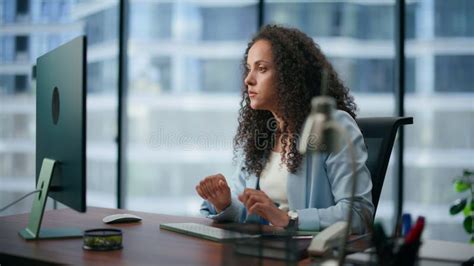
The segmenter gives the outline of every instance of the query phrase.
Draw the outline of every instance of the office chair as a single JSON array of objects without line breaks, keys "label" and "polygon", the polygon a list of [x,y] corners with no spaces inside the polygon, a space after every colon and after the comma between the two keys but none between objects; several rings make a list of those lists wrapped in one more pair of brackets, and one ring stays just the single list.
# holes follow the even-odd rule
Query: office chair
[{"label": "office chair", "polygon": [[358,118],[356,121],[362,133],[368,150],[368,159],[366,164],[371,174],[371,178],[373,186],[372,191],[372,198],[375,209],[374,216],[377,208],[389,161],[395,138],[398,128],[403,125],[413,124],[413,117],[372,117],[370,118]]}]

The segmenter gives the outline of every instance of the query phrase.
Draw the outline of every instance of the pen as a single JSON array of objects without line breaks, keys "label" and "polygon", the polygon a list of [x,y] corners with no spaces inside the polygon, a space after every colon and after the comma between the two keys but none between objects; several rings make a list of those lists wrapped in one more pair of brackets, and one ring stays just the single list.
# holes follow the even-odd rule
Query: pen
[{"label": "pen", "polygon": [[424,228],[425,224],[425,219],[423,216],[419,216],[417,220],[415,225],[406,236],[405,239],[405,244],[411,244],[416,242],[420,240],[422,232]]},{"label": "pen", "polygon": [[404,213],[402,217],[402,236],[407,236],[411,228],[412,218],[411,220],[411,215],[408,213]]}]

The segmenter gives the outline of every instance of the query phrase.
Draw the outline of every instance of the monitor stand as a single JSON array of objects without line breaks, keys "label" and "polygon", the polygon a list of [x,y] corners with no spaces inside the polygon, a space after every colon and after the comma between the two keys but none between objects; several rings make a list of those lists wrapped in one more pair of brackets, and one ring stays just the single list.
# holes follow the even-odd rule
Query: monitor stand
[{"label": "monitor stand", "polygon": [[36,189],[39,190],[38,196],[35,196],[29,218],[28,226],[20,231],[18,232],[24,239],[29,240],[60,238],[83,237],[83,231],[78,228],[49,228],[41,229],[41,224],[48,194],[53,173],[57,161],[51,159],[45,158],[42,164]]}]

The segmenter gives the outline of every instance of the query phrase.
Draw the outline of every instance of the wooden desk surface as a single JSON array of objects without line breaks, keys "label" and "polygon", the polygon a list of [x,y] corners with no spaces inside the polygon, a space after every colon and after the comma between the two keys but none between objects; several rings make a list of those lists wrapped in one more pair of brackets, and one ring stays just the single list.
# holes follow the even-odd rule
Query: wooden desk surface
[{"label": "wooden desk surface", "polygon": [[[84,230],[95,228],[121,228],[123,233],[123,250],[101,252],[83,250],[82,246],[83,242],[82,238],[53,240],[27,241],[18,236],[18,231],[27,226],[28,214],[24,214],[0,217],[0,265],[6,265],[14,260],[15,264],[49,264],[126,265],[253,265],[285,265],[283,261],[263,259],[239,255],[234,253],[232,244],[223,244],[167,231],[159,228],[159,223],[186,222],[194,222],[204,224],[212,224],[210,220],[203,218],[174,216],[115,209],[88,207],[87,213],[78,213],[69,209],[54,210],[45,212],[42,227],[77,227]],[[110,214],[125,213],[136,214],[144,219],[139,223],[107,225],[102,223],[102,218]],[[309,264],[309,258],[300,262],[300,264]]]}]

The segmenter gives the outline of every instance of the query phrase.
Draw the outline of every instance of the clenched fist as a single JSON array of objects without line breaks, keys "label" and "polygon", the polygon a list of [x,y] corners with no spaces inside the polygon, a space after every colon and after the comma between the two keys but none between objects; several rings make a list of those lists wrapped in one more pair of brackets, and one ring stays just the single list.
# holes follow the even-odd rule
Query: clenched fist
[{"label": "clenched fist", "polygon": [[201,197],[209,202],[216,208],[217,212],[220,212],[228,206],[230,205],[231,201],[231,194],[230,189],[226,181],[225,177],[221,174],[215,174],[217,175],[212,175],[205,178],[196,186],[196,191]]}]

